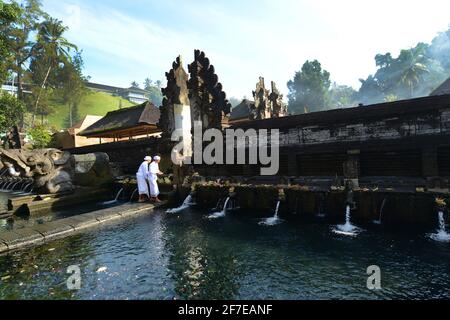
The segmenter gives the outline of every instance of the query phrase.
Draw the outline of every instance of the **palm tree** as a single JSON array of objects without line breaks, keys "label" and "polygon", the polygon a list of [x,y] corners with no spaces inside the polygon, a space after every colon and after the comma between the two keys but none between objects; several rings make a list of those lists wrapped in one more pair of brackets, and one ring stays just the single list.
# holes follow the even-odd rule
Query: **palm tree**
[{"label": "palm tree", "polygon": [[423,48],[419,47],[414,49],[402,52],[399,58],[403,61],[404,69],[401,75],[401,82],[409,88],[411,97],[412,98],[414,94],[414,89],[419,83],[422,75],[429,72],[427,65],[427,58],[425,57]]},{"label": "palm tree", "polygon": [[56,67],[60,63],[64,61],[71,60],[70,55],[70,49],[78,50],[76,46],[68,41],[63,35],[68,29],[67,27],[63,25],[61,21],[50,17],[48,20],[44,21],[41,25],[38,33],[36,47],[40,51],[47,61],[48,66],[37,97],[35,103],[32,121],[32,125],[34,125],[35,118],[42,94],[42,92],[45,88],[52,69]]}]

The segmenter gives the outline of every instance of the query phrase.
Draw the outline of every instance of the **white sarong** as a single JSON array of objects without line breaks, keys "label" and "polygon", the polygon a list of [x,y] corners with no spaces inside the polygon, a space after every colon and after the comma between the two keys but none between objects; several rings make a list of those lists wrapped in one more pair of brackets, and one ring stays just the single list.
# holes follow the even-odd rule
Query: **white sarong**
[{"label": "white sarong", "polygon": [[148,172],[148,162],[143,162],[140,167],[136,175],[138,187],[139,195],[145,195],[149,196],[149,190],[147,182]]},{"label": "white sarong", "polygon": [[159,172],[159,167],[158,163],[154,162],[153,161],[150,165],[149,172],[149,178],[150,192],[150,196],[153,197],[158,197],[160,193],[157,181],[157,175],[160,171]]}]

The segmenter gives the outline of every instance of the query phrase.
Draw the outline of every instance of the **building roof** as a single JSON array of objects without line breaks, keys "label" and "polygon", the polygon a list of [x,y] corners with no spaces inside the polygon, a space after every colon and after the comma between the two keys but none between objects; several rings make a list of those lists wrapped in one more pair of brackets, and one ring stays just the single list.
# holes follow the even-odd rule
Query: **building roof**
[{"label": "building roof", "polygon": [[244,99],[241,103],[232,109],[230,117],[230,121],[234,121],[240,119],[244,119],[249,118],[250,114],[250,109],[253,104],[254,106],[254,102],[247,99]]},{"label": "building roof", "polygon": [[130,92],[146,94],[149,92],[145,90],[137,87],[129,87],[131,88],[123,89],[121,90],[124,92]]},{"label": "building roof", "polygon": [[69,133],[69,134],[73,135],[75,134],[75,130],[83,130],[87,128],[92,125],[104,117],[101,116],[87,115],[83,118],[83,119],[76,123],[71,127],[67,129]]},{"label": "building roof", "polygon": [[122,88],[108,85],[98,84],[99,83],[86,82],[86,85],[88,88],[101,90],[118,93],[122,90],[124,89]]},{"label": "building roof", "polygon": [[350,124],[371,121],[379,119],[394,119],[398,117],[405,117],[419,115],[427,116],[433,111],[437,112],[442,108],[450,108],[450,94],[446,95],[432,96],[384,103],[367,106],[362,106],[344,109],[338,109],[284,117],[234,123],[231,127],[263,129],[286,129],[298,127],[307,127],[323,125],[333,125],[345,123]]},{"label": "building roof", "polygon": [[104,117],[78,134],[86,137],[109,138],[122,138],[155,133],[161,131],[158,130],[156,124],[158,123],[160,116],[160,110],[150,102],[146,102],[140,105],[110,112]]},{"label": "building roof", "polygon": [[450,78],[447,79],[447,80],[443,82],[440,86],[431,93],[430,96],[442,95],[446,94],[450,94]]}]

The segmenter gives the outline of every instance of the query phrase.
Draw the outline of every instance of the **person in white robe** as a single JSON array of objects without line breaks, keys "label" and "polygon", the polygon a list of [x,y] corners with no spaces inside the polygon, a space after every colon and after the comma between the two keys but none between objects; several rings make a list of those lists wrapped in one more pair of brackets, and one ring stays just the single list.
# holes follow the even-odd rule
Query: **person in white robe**
[{"label": "person in white robe", "polygon": [[158,203],[161,202],[158,197],[160,193],[159,191],[158,182],[157,184],[158,175],[162,175],[163,174],[160,170],[159,168],[159,164],[161,160],[161,157],[157,156],[156,155],[153,159],[153,163],[152,161],[149,168],[149,178],[150,192],[151,200]]},{"label": "person in white robe", "polygon": [[147,201],[150,196],[149,191],[149,189],[147,181],[149,170],[149,166],[152,160],[151,156],[146,156],[148,157],[145,157],[144,161],[140,166],[137,173],[136,174],[137,181],[139,194],[139,202],[141,203]]}]

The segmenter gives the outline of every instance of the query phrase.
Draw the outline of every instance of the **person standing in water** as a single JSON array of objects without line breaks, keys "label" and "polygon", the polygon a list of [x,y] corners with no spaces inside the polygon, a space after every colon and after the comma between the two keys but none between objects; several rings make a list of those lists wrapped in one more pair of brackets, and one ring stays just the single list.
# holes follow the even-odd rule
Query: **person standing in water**
[{"label": "person standing in water", "polygon": [[149,194],[149,188],[147,183],[147,179],[149,172],[149,166],[152,160],[153,159],[149,156],[148,156],[144,158],[144,162],[140,165],[139,169],[136,175],[138,187],[139,195],[139,202],[141,203],[147,201],[150,195]]},{"label": "person standing in water", "polygon": [[163,174],[160,170],[159,168],[159,164],[161,160],[161,156],[156,156],[153,158],[153,162],[151,162],[149,169],[149,177],[150,191],[151,201],[153,201],[157,203],[161,202],[158,197],[160,193],[159,191],[158,182],[157,184],[158,175],[162,175]]}]

